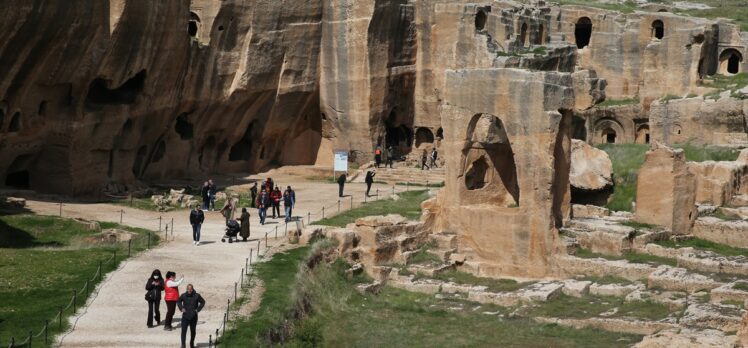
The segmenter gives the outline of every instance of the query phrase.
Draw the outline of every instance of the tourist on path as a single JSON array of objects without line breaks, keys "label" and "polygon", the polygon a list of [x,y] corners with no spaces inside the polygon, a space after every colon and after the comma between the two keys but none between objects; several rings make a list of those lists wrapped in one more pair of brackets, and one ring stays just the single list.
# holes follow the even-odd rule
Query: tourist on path
[{"label": "tourist on path", "polygon": [[339,197],[343,197],[344,187],[347,177],[345,173],[343,173],[338,177],[337,182],[339,186]]},{"label": "tourist on path", "polygon": [[436,149],[436,147],[432,148],[432,149],[430,157],[431,161],[431,168],[436,168],[437,166],[437,161],[438,153]]},{"label": "tourist on path", "polygon": [[382,161],[382,150],[380,146],[378,145],[377,144],[375,151],[375,164],[376,168],[379,168]]},{"label": "tourist on path", "polygon": [[367,171],[365,179],[366,187],[367,185],[366,195],[367,197],[371,195],[369,193],[370,191],[371,187],[374,182],[374,177],[376,174],[376,172],[374,171]]},{"label": "tourist on path", "polygon": [[181,323],[181,347],[185,348],[186,334],[188,327],[190,330],[190,348],[194,348],[194,342],[196,334],[196,328],[198,320],[198,314],[205,305],[205,301],[200,294],[195,291],[192,284],[187,284],[187,291],[179,297],[177,304],[182,314]]},{"label": "tourist on path", "polygon": [[270,196],[272,204],[272,217],[273,219],[280,218],[280,203],[283,196],[283,195],[279,187],[276,186],[274,190],[272,192]]},{"label": "tourist on path", "polygon": [[209,209],[210,197],[210,192],[209,183],[206,181],[201,189],[201,196],[203,203],[203,210],[207,210]]},{"label": "tourist on path", "polygon": [[393,163],[396,155],[393,147],[391,146],[390,145],[387,149],[387,155],[386,157],[387,161],[385,164],[385,168],[386,168],[388,164],[390,168],[393,168]]},{"label": "tourist on path", "polygon": [[257,197],[258,191],[258,186],[256,181],[253,186],[250,188],[251,202],[251,206],[252,208],[256,208],[256,204],[255,202]]},{"label": "tourist on path", "polygon": [[256,204],[258,209],[260,221],[261,225],[264,225],[267,214],[267,208],[270,203],[269,193],[263,188],[259,196],[258,196]]},{"label": "tourist on path", "polygon": [[178,286],[183,282],[184,278],[183,277],[177,281],[175,273],[171,271],[167,271],[166,276],[166,281],[164,291],[164,300],[166,304],[167,310],[164,326],[164,330],[168,330],[169,331],[173,330],[172,326],[172,322],[176,307],[177,302],[179,298],[179,291]]},{"label": "tourist on path", "polygon": [[[146,298],[148,302],[148,312],[147,327],[151,328],[155,326],[160,325],[161,321],[160,308],[160,304],[162,296],[162,292],[164,289],[164,281],[161,273],[159,269],[155,269],[152,273],[151,277],[147,280],[145,287],[146,291]],[[152,324],[155,318],[156,325]]]},{"label": "tourist on path", "polygon": [[211,178],[208,182],[209,183],[208,188],[209,186],[209,200],[210,206],[208,210],[210,211],[214,211],[216,210],[215,205],[215,201],[216,197],[217,189],[216,185],[213,182]]},{"label": "tourist on path", "polygon": [[246,208],[242,208],[242,212],[241,216],[236,220],[239,220],[241,225],[240,235],[243,239],[245,241],[249,238],[250,234],[250,216]]},{"label": "tourist on path", "polygon": [[200,245],[201,226],[204,221],[204,213],[197,204],[190,213],[190,223],[192,227],[193,231],[193,245]]},{"label": "tourist on path", "polygon": [[428,156],[427,151],[425,148],[422,153],[421,160],[421,170],[424,170],[424,168],[429,169],[428,162]]},{"label": "tourist on path", "polygon": [[287,222],[291,221],[293,208],[294,208],[296,199],[294,190],[292,190],[291,186],[287,186],[287,188],[284,192],[283,197],[285,212],[285,221]]},{"label": "tourist on path", "polygon": [[227,225],[229,221],[234,220],[235,213],[237,208],[238,200],[234,195],[227,197],[226,201],[223,208],[221,209],[221,213],[225,219]]},{"label": "tourist on path", "polygon": [[272,179],[273,178],[267,178],[264,184],[264,188],[269,194],[274,188],[274,183]]}]

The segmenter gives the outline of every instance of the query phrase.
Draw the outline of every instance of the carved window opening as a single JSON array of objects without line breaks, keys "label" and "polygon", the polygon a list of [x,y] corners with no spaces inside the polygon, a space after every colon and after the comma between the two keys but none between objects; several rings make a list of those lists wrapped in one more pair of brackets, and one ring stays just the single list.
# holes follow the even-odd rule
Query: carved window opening
[{"label": "carved window opening", "polygon": [[652,37],[656,38],[657,39],[662,39],[664,36],[664,23],[660,20],[655,20],[652,24]]},{"label": "carved window opening", "polygon": [[581,17],[577,22],[575,26],[575,39],[577,47],[580,49],[584,48],[588,46],[591,40],[592,30],[592,23],[589,17]]}]

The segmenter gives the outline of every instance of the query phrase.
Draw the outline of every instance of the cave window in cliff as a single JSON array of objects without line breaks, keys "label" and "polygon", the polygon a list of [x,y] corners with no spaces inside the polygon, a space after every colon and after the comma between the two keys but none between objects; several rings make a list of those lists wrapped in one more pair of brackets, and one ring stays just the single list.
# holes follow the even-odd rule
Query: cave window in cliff
[{"label": "cave window in cliff", "polygon": [[489,166],[486,160],[485,156],[481,156],[481,157],[473,162],[469,167],[465,175],[465,185],[468,190],[476,190],[485,187],[488,181]]},{"label": "cave window in cliff", "polygon": [[736,74],[740,72],[740,65],[743,59],[741,53],[735,49],[727,49],[721,53],[719,60],[720,62],[720,69],[721,73],[726,74]]},{"label": "cave window in cliff", "polygon": [[175,130],[179,135],[181,140],[189,140],[193,138],[194,134],[194,129],[193,124],[187,121],[187,114],[182,114],[177,117],[175,124]]},{"label": "cave window in cliff", "polygon": [[606,128],[602,133],[604,142],[610,144],[615,144],[617,135],[615,131],[611,128]]},{"label": "cave window in cliff", "polygon": [[444,137],[443,133],[443,129],[441,126],[439,129],[438,127],[436,134],[436,138],[441,139],[445,138]]},{"label": "cave window in cliff", "polygon": [[3,125],[5,116],[5,112],[1,107],[0,110],[0,130],[1,132]]},{"label": "cave window in cliff", "polygon": [[649,144],[650,142],[650,131],[649,126],[645,124],[646,125],[642,125],[637,129],[636,142],[638,144]]},{"label": "cave window in cliff", "polygon": [[402,151],[408,148],[412,141],[413,136],[410,128],[404,125],[401,125],[397,127],[387,127],[385,139],[386,146],[391,146]]},{"label": "cave window in cliff", "polygon": [[5,186],[10,187],[21,189],[26,189],[30,188],[30,176],[28,170],[23,170],[21,171],[11,172],[6,175]]},{"label": "cave window in cliff", "polygon": [[584,48],[588,46],[590,42],[592,33],[592,23],[589,17],[581,17],[577,22],[575,26],[575,39],[577,47],[580,49]]},{"label": "cave window in cliff", "polygon": [[85,106],[89,108],[93,106],[104,105],[113,105],[130,104],[134,103],[137,97],[142,91],[144,86],[146,74],[146,70],[142,70],[129,79],[120,86],[113,89],[108,88],[106,80],[99,78],[93,80],[90,85],[88,91],[85,101]]},{"label": "cave window in cliff", "polygon": [[8,127],[8,132],[19,132],[21,127],[21,119],[20,121],[21,116],[20,112],[16,112],[12,117],[10,121],[10,123]]},{"label": "cave window in cliff", "polygon": [[664,23],[660,20],[655,20],[652,24],[652,37],[659,39],[662,39],[664,36]]},{"label": "cave window in cliff", "polygon": [[252,131],[254,123],[250,123],[243,135],[241,139],[235,144],[231,148],[229,154],[229,161],[248,161],[251,159],[252,147]]},{"label": "cave window in cliff", "polygon": [[429,128],[425,127],[421,127],[416,130],[415,137],[415,147],[417,148],[424,144],[434,144],[434,136],[432,132]]},{"label": "cave window in cliff", "polygon": [[199,31],[200,18],[195,12],[190,12],[190,19],[188,23],[188,32],[189,36],[196,39]]},{"label": "cave window in cliff", "polygon": [[537,45],[541,45],[544,43],[545,33],[545,29],[542,23],[541,25],[540,23],[537,36],[534,43]]},{"label": "cave window in cliff", "polygon": [[475,27],[476,31],[484,31],[487,20],[487,16],[484,10],[478,10],[475,16]]},{"label": "cave window in cliff", "polygon": [[519,41],[520,45],[523,47],[529,46],[527,44],[527,33],[528,27],[526,23],[523,23],[520,30]]},{"label": "cave window in cliff", "polygon": [[40,102],[38,109],[38,115],[41,116],[42,116],[46,114],[47,105],[47,101],[44,101],[44,100]]}]

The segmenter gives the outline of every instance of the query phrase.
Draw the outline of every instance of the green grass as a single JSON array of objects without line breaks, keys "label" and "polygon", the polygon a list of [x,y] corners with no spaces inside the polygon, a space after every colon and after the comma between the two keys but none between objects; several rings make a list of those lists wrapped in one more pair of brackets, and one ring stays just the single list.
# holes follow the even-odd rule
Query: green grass
[{"label": "green grass", "polygon": [[408,261],[409,264],[440,264],[444,262],[437,256],[427,251],[434,248],[436,244],[433,240],[424,245],[414,254],[411,257]]},{"label": "green grass", "polygon": [[[618,211],[631,211],[636,197],[636,188],[638,177],[638,172],[645,160],[645,154],[650,146],[641,144],[601,144],[596,146],[607,153],[613,165],[614,183],[613,193],[606,206],[609,210]],[[739,156],[739,150],[724,147],[710,146],[703,146],[690,143],[673,145],[674,147],[683,149],[687,161],[703,162],[708,160],[721,161],[734,161]]]},{"label": "green grass", "polygon": [[682,97],[676,95],[670,94],[668,94],[666,95],[660,99],[662,101],[667,103],[668,101],[682,99]]},{"label": "green grass", "polygon": [[[478,304],[454,298],[443,298],[386,287],[378,295],[357,293],[353,287],[360,281],[343,276],[346,264],[340,261],[329,264],[323,263],[299,276],[294,271],[301,262],[299,258],[284,257],[275,273],[259,274],[262,279],[284,278],[285,287],[273,288],[278,295],[287,296],[286,300],[274,301],[286,305],[275,307],[273,312],[278,321],[265,327],[277,327],[281,324],[288,328],[289,335],[284,343],[267,340],[269,331],[257,332],[255,321],[265,322],[265,298],[272,290],[266,290],[259,312],[233,323],[236,328],[226,332],[225,346],[258,346],[281,345],[291,347],[385,347],[389,346],[438,347],[447,345],[458,347],[487,346],[556,347],[627,347],[640,340],[641,336],[608,332],[594,329],[573,329],[550,324],[539,324],[528,318],[505,318],[512,309],[490,305]],[[298,321],[281,314],[291,312],[301,298],[309,306]],[[290,276],[278,272],[290,272]]]},{"label": "green grass", "polygon": [[427,190],[419,190],[400,193],[400,197],[397,201],[390,199],[369,202],[358,208],[348,210],[334,216],[319,220],[314,224],[343,227],[361,217],[392,214],[399,214],[409,219],[418,219],[421,214],[421,209],[420,204],[429,197]]},{"label": "green grass", "polygon": [[633,284],[633,282],[627,279],[621,277],[610,275],[606,275],[602,277],[591,276],[587,276],[581,279],[582,280],[590,281],[596,283],[605,285],[606,284],[617,284],[626,285]]},{"label": "green grass", "polygon": [[517,290],[531,284],[533,282],[521,283],[511,279],[499,279],[479,277],[468,273],[456,270],[451,270],[434,275],[431,279],[434,279],[466,285],[471,285],[486,286],[490,292],[508,292]]},{"label": "green grass", "polygon": [[609,260],[625,260],[632,263],[649,264],[653,264],[657,265],[661,264],[673,266],[677,266],[677,260],[671,258],[661,257],[643,253],[631,252],[626,253],[622,256],[616,256],[597,253],[591,251],[590,249],[578,248],[576,254],[577,257],[584,258],[603,258]]},{"label": "green grass", "polygon": [[656,225],[634,221],[624,221],[619,224],[623,225],[637,229],[645,229],[649,230],[658,229],[658,226]]},{"label": "green grass", "polygon": [[714,8],[702,10],[676,10],[675,13],[712,19],[723,18],[732,19],[735,24],[739,25],[742,31],[748,31],[748,7],[743,0],[695,0],[691,2],[707,4]]},{"label": "green grass", "polygon": [[748,282],[737,282],[733,287],[734,289],[748,292]]},{"label": "green grass", "polygon": [[676,241],[670,240],[657,241],[656,243],[662,246],[672,248],[692,247],[695,249],[709,251],[725,256],[744,256],[748,257],[748,249],[739,248],[726,245],[698,238],[693,238]]},{"label": "green grass", "polygon": [[619,310],[614,314],[607,317],[618,318],[624,317],[648,320],[659,320],[667,317],[670,313],[669,308],[665,305],[649,301],[636,301],[624,302],[624,298],[620,297],[606,296],[585,296],[580,298],[563,295],[558,298],[547,302],[539,306],[533,307],[528,307],[526,312],[522,311],[520,315],[565,318],[588,318],[597,317],[601,314],[610,311],[615,308]]},{"label": "green grass", "polygon": [[[729,90],[736,91],[748,86],[748,72],[744,72],[730,76],[720,75],[718,74],[710,77],[712,83],[706,86],[711,87],[718,89],[717,95],[718,94],[723,91]],[[733,93],[734,97],[739,97],[737,94]]]},{"label": "green grass", "polygon": [[[118,258],[102,265],[104,273],[114,270],[127,255],[127,244],[88,245],[84,239],[98,232],[85,229],[73,220],[54,217],[26,215],[12,215],[0,217],[0,298],[4,298],[0,306],[0,346],[8,345],[11,337],[15,337],[17,342],[24,341],[30,330],[36,335],[44,326],[46,320],[52,321],[49,332],[50,338],[60,332],[57,319],[60,306],[67,306],[72,297],[73,291],[81,292],[87,279],[92,280],[100,261],[109,261],[116,249]],[[138,234],[132,245],[132,253],[137,252],[146,248],[145,230],[123,227],[116,224],[101,223],[102,228],[122,228]],[[62,330],[68,329],[66,317],[72,314],[72,308],[64,311]],[[85,301],[87,294],[80,294],[78,298],[78,306]],[[97,277],[90,285],[91,290],[100,281]],[[158,244],[158,236],[152,236],[152,245]]]},{"label": "green grass", "polygon": [[640,101],[638,97],[634,97],[636,98],[613,99],[606,99],[602,102],[598,104],[595,105],[598,107],[607,107],[627,105],[635,105],[640,103]]}]

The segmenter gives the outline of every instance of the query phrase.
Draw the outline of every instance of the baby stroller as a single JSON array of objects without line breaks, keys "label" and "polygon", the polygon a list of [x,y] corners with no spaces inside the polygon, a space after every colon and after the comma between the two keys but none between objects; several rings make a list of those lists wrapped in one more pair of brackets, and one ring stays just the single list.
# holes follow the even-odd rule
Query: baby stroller
[{"label": "baby stroller", "polygon": [[241,229],[240,225],[237,221],[233,220],[231,220],[227,222],[226,232],[224,236],[223,236],[221,240],[222,242],[226,242],[227,239],[229,243],[233,243],[233,241],[237,239],[237,235],[238,235]]}]

